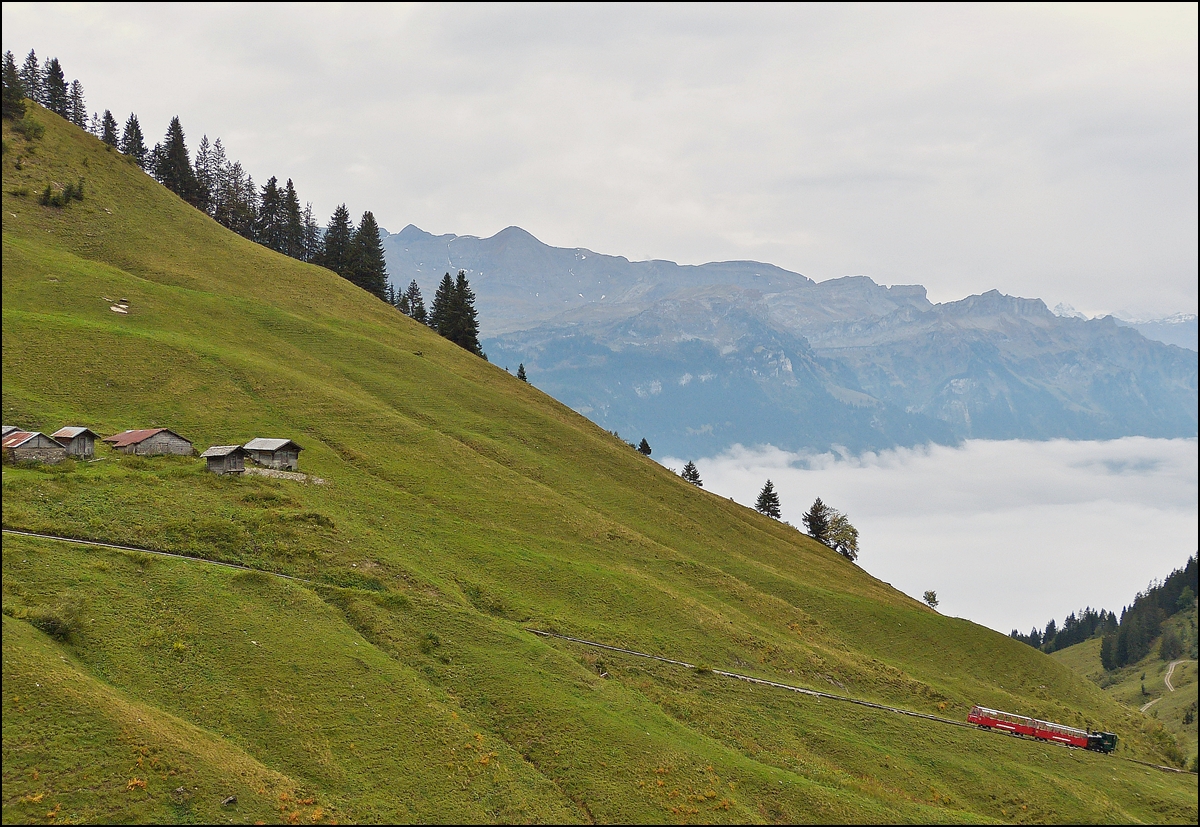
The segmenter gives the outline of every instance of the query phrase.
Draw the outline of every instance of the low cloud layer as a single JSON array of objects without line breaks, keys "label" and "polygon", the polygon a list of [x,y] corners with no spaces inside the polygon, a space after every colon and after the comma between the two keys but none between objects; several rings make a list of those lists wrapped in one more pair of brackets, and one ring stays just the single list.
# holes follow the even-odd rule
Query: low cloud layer
[{"label": "low cloud layer", "polygon": [[[772,448],[737,446],[717,457],[695,460],[707,489],[751,506],[766,479],[771,479],[780,495],[784,520],[801,527],[801,516],[816,497],[847,513],[861,532],[859,564],[870,574],[917,598],[927,589],[937,590],[943,614],[964,617],[1005,633],[1017,628],[1024,632],[1089,604],[1118,612],[1155,578],[1159,580],[1197,551],[1197,440],[1164,440],[1133,437],[1110,441],[969,441],[959,448],[939,446],[868,453],[861,456],[792,454]],[[662,464],[678,469],[687,461],[665,456]]]}]

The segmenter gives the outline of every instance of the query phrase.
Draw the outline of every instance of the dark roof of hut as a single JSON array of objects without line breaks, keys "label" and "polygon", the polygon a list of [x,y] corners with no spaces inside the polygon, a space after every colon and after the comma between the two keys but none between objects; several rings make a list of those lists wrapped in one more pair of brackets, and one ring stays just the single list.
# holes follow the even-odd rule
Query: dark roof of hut
[{"label": "dark roof of hut", "polygon": [[277,451],[290,444],[297,451],[304,449],[293,441],[288,439],[256,438],[247,443],[243,446],[248,450],[270,451],[271,452]]},{"label": "dark roof of hut", "polygon": [[227,446],[212,446],[201,454],[201,458],[216,457],[224,457],[233,454],[239,453],[246,455],[248,452],[239,445],[229,445]]}]

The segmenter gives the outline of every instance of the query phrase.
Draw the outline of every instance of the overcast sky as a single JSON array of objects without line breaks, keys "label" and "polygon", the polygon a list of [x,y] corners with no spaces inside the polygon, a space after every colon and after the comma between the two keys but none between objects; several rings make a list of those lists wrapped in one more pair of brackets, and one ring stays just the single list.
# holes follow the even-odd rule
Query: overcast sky
[{"label": "overcast sky", "polygon": [[[738,445],[717,457],[695,460],[705,488],[751,507],[768,477],[779,492],[783,519],[802,528],[802,516],[816,497],[846,513],[860,532],[860,564],[865,570],[919,600],[927,588],[937,592],[942,613],[970,619],[1004,633],[1044,626],[1053,617],[1060,626],[1068,613],[1088,606],[1120,612],[1144,588],[1182,566],[1197,550],[1197,440],[1132,437],[1109,441],[968,441],[959,448],[933,445],[852,456],[790,454],[770,447],[748,449]],[[664,456],[660,462],[678,471],[686,461]]]},{"label": "overcast sky", "polygon": [[1087,313],[1118,312],[1146,317],[1197,310],[1197,6],[1180,5],[959,6],[515,6],[57,5],[3,3],[3,45],[21,60],[30,48],[61,59],[69,79],[82,81],[90,110],[111,109],[121,123],[135,110],[152,143],[178,114],[193,149],[203,133],[219,138],[258,180],[289,177],[322,218],[343,200],[355,216],[368,209],[393,233],[410,223],[432,232],[487,236],[515,224],[553,245],[690,263],[729,259],[763,259],[819,280],[862,273],[884,284],[923,283],[937,302],[990,290],[1068,303]]}]

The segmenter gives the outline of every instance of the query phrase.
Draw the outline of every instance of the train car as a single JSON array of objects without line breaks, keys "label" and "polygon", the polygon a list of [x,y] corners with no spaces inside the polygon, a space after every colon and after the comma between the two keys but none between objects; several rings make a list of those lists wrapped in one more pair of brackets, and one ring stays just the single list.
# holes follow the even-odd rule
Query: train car
[{"label": "train car", "polygon": [[968,722],[984,728],[995,729],[1023,736],[1060,743],[1065,745],[1107,753],[1112,752],[1116,748],[1117,737],[1114,733],[1100,732],[1091,732],[1055,723],[983,707],[975,705],[968,716]]}]

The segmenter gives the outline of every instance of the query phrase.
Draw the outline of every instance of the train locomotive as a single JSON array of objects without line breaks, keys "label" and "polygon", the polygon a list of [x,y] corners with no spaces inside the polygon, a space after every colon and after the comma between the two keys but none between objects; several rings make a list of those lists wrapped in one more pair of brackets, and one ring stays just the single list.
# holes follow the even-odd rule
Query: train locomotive
[{"label": "train locomotive", "polygon": [[1111,754],[1116,747],[1118,737],[1114,733],[1104,732],[1092,732],[1015,714],[991,709],[975,705],[968,716],[968,722],[984,728],[1000,730],[1023,736],[1027,736],[1075,747]]}]

